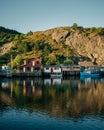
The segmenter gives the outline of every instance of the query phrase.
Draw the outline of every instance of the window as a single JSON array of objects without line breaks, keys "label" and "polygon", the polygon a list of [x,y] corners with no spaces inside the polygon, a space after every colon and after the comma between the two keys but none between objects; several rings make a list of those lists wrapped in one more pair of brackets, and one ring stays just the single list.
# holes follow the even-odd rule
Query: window
[{"label": "window", "polygon": [[28,64],[32,63],[30,62],[32,61],[28,60]]},{"label": "window", "polygon": [[35,66],[35,61],[31,62],[34,64],[31,65]]},{"label": "window", "polygon": [[20,70],[23,70],[22,66],[21,68],[20,66]]},{"label": "window", "polygon": [[59,68],[57,67],[53,68],[56,70],[59,70]]},{"label": "window", "polygon": [[48,66],[47,68],[46,66],[46,70],[49,70]]},{"label": "window", "polygon": [[36,64],[39,64],[41,62],[37,61]]},{"label": "window", "polygon": [[21,66],[19,69],[22,73],[23,69]]},{"label": "window", "polygon": [[27,71],[30,71],[32,69],[29,67],[27,67]]}]

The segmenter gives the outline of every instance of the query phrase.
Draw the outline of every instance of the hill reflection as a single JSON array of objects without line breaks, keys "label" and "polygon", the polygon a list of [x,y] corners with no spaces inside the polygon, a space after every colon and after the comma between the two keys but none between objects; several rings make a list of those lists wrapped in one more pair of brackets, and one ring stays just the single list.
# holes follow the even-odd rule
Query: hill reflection
[{"label": "hill reflection", "polygon": [[103,114],[104,116],[104,79],[76,79],[44,79],[44,80],[37,78],[28,78],[26,79],[0,79],[0,111],[3,111],[4,106],[14,107],[17,109],[25,109],[30,112],[39,111],[44,112],[48,114],[56,117],[73,118],[77,118],[83,115],[92,114],[92,115]]}]

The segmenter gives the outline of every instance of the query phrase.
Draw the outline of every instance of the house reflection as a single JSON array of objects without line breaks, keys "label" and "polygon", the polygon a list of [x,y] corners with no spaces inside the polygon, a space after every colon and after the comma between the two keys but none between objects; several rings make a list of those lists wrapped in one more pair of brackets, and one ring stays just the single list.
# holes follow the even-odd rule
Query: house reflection
[{"label": "house reflection", "polygon": [[1,82],[0,81],[0,86],[4,89],[9,88],[11,85],[11,79],[3,78]]},{"label": "house reflection", "polygon": [[19,93],[20,91],[22,92],[21,95],[22,93],[25,97],[26,95],[29,96],[34,96],[32,95],[37,96],[41,96],[42,94],[43,80],[38,78],[31,79],[28,78],[24,79],[2,79],[0,82],[0,87],[1,87],[3,91],[7,91],[10,92],[11,98],[14,92],[15,95],[15,93]]},{"label": "house reflection", "polygon": [[[72,79],[74,78],[68,79],[42,79],[36,78],[30,79],[32,78],[28,78],[24,79],[18,79],[3,81],[5,80],[0,81],[0,100],[3,100],[1,101],[17,107],[18,108],[25,107],[29,112],[31,109],[31,112],[37,110],[42,111],[54,116],[59,117],[79,117],[80,115],[93,114],[100,114],[98,113],[104,114],[104,78],[100,79],[88,79],[90,78],[84,79]],[[4,83],[5,81],[6,85],[5,87]],[[22,105],[25,104],[24,106]]]},{"label": "house reflection", "polygon": [[52,78],[48,79],[44,79],[44,85],[51,85],[49,86],[57,85],[61,85],[62,83],[62,79],[61,78],[53,79],[55,78]]},{"label": "house reflection", "polygon": [[30,95],[35,96],[41,96],[42,94],[42,84],[43,84],[41,79],[34,78],[36,79],[27,79],[21,80],[19,81],[19,85],[22,89],[23,95],[26,96],[27,95],[28,96],[32,96]]},{"label": "house reflection", "polygon": [[97,83],[99,82],[100,79],[100,83],[102,79],[94,78],[95,79],[90,78],[86,78],[82,79],[81,77],[80,81],[81,81],[78,87],[80,89],[78,90],[83,89],[87,89],[96,88],[97,87]]}]

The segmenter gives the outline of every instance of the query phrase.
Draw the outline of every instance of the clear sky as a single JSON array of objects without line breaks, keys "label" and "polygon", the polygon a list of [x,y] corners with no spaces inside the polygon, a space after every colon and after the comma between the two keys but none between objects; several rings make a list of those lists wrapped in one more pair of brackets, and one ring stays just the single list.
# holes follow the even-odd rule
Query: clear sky
[{"label": "clear sky", "polygon": [[20,32],[26,33],[30,31],[34,31],[32,32],[38,31],[45,30],[56,27],[65,26],[72,26],[74,22],[75,24],[76,22],[79,26],[88,27],[104,27],[104,0],[0,0],[0,26],[6,27],[7,28],[16,30]]}]

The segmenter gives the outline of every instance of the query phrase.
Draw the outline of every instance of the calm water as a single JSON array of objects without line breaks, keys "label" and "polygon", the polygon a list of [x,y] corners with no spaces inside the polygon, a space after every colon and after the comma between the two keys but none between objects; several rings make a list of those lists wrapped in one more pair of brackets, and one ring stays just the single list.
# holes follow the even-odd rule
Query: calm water
[{"label": "calm water", "polygon": [[88,78],[86,79],[82,79],[71,77],[70,79],[70,77],[66,79],[45,79],[35,78],[11,79],[7,79],[1,78],[0,81],[0,130],[4,130],[8,129],[13,130],[19,129],[42,130],[72,130],[82,130],[80,129],[89,130],[103,130],[104,128],[104,78],[96,79],[92,79]]}]

